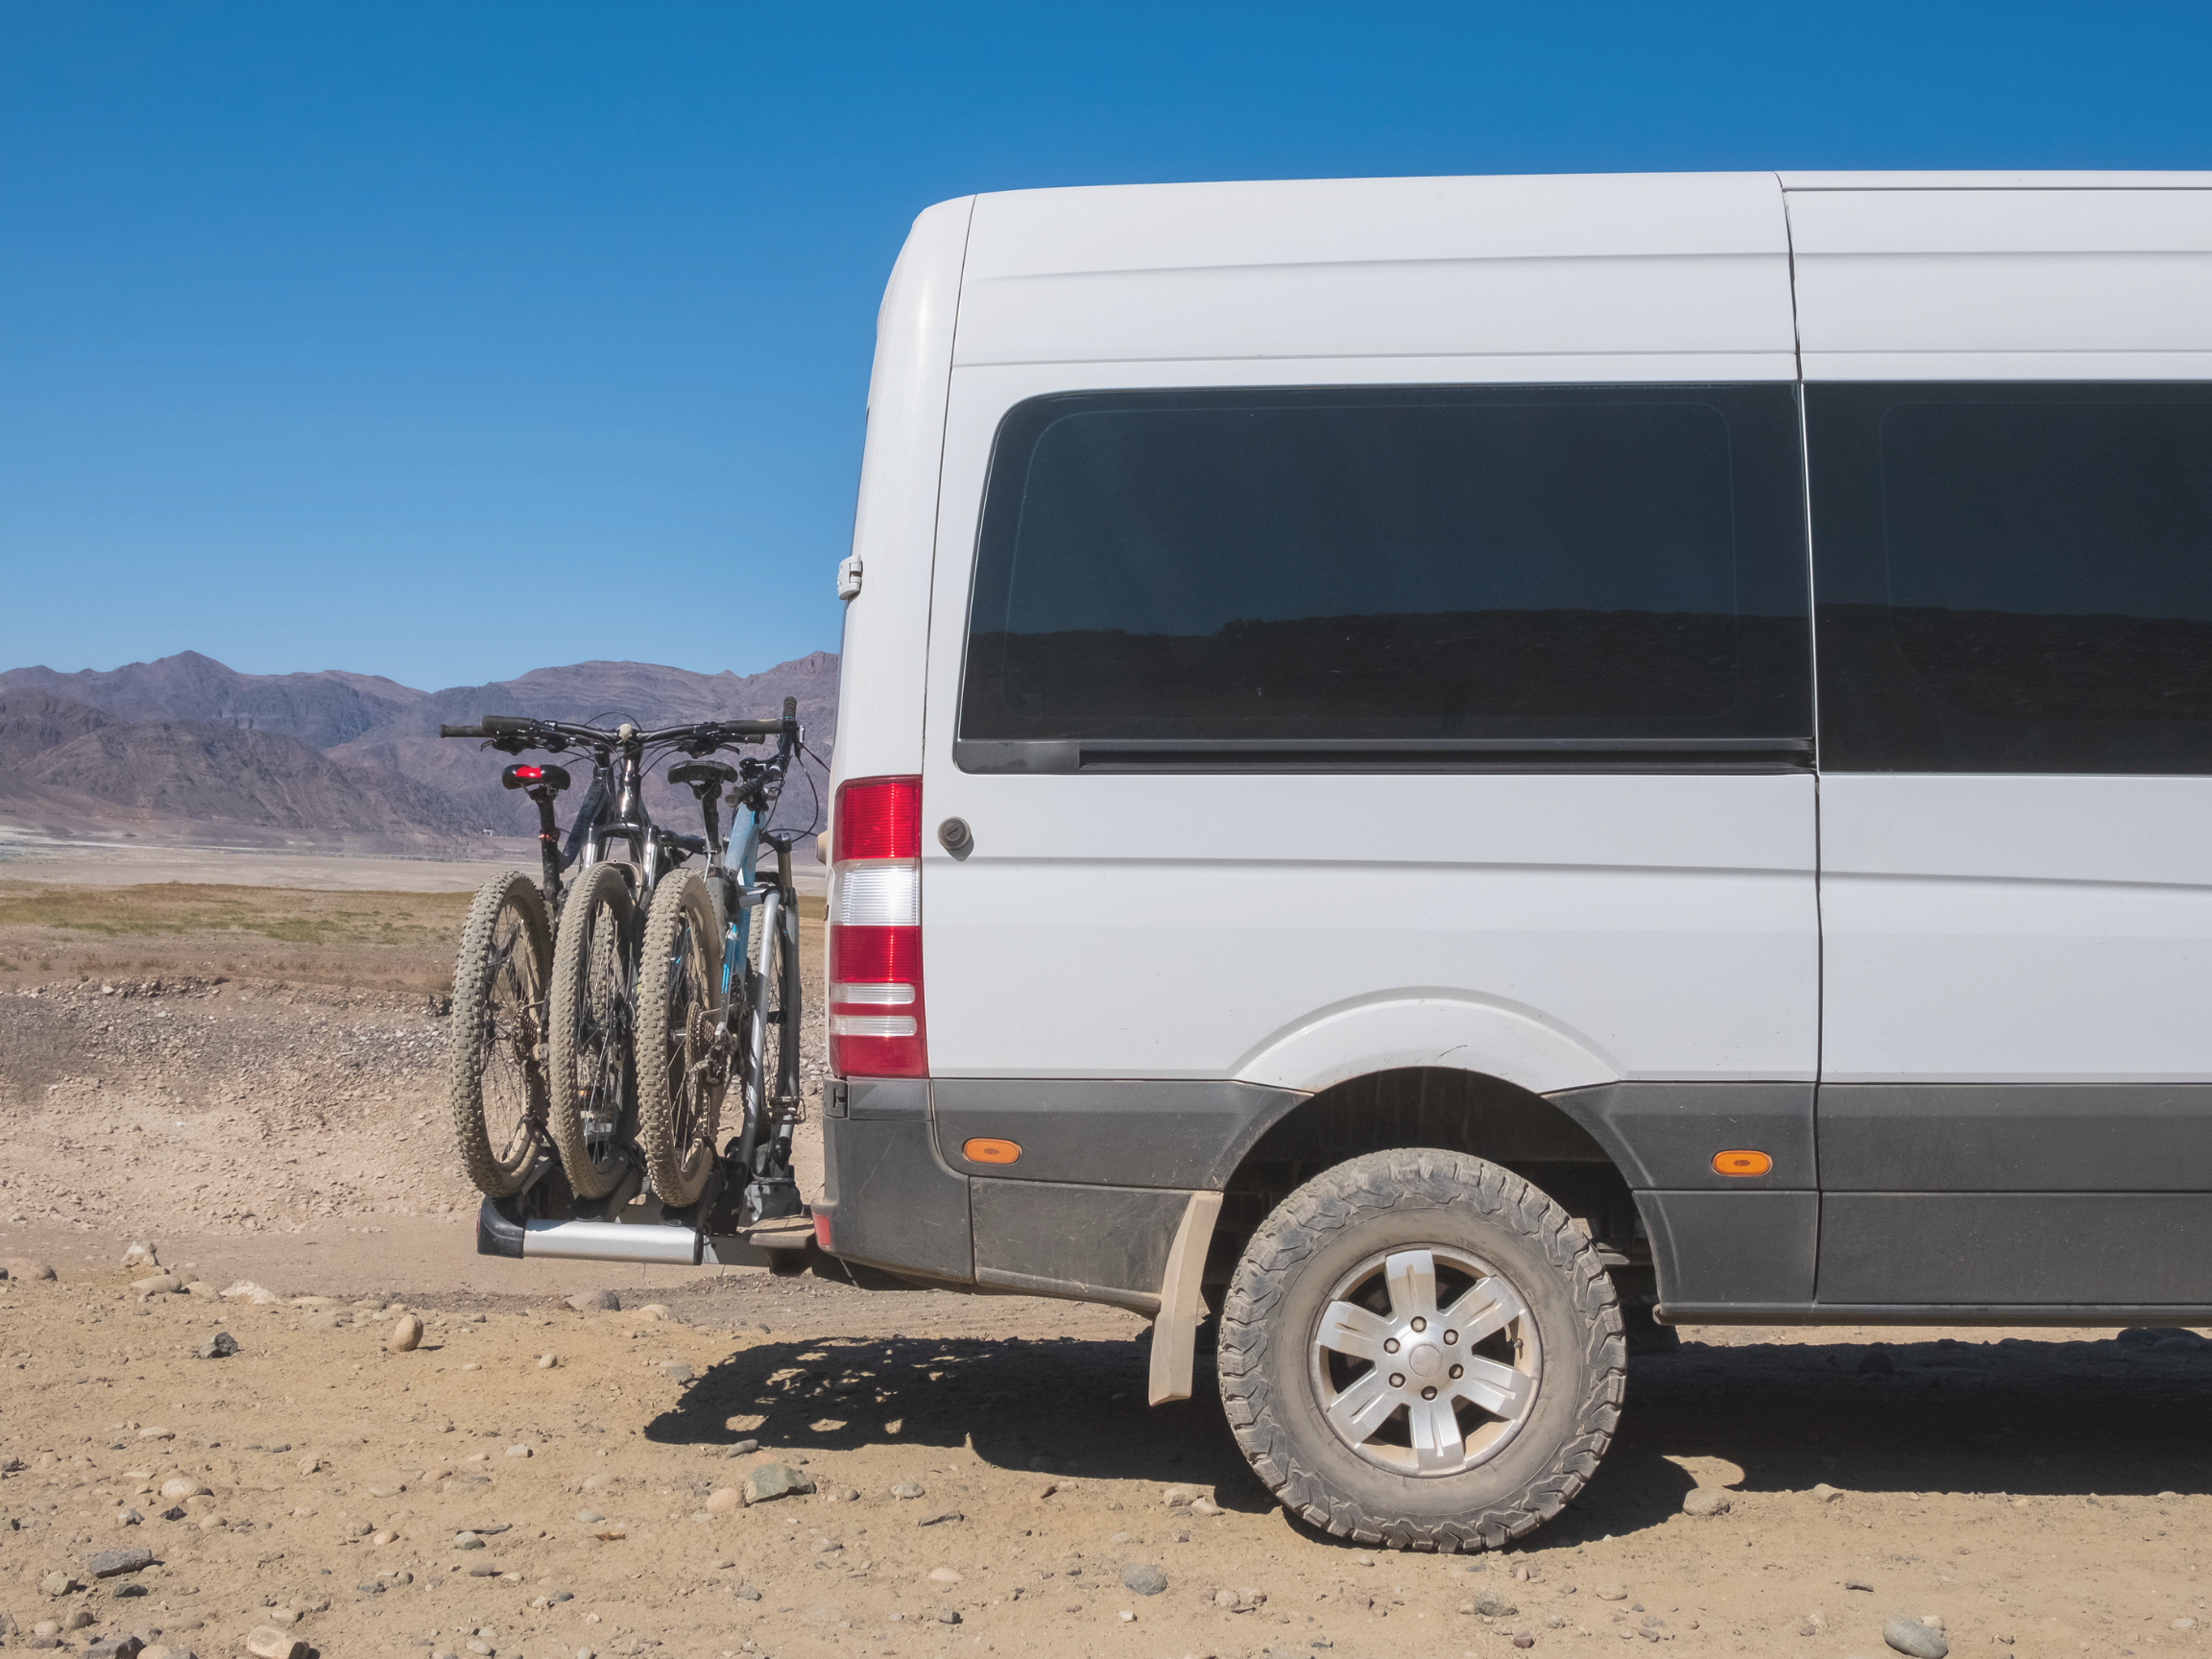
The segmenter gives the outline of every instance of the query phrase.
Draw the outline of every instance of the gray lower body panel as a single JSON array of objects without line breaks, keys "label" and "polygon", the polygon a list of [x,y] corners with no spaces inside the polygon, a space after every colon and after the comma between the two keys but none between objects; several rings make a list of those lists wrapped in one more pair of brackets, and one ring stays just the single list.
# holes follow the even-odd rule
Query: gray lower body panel
[{"label": "gray lower body panel", "polygon": [[[1220,1188],[1264,1130],[1307,1096],[1288,1091],[1225,1080],[1157,1081],[1118,1079],[948,1079],[931,1082],[940,1150],[948,1166],[996,1179],[1192,1190]],[[1014,1165],[969,1164],[960,1151],[966,1141],[978,1138],[1011,1141],[1022,1148]]]},{"label": "gray lower body panel", "polygon": [[1051,1184],[1043,1182],[974,1179],[972,1184],[976,1280],[996,1286],[1122,1306],[1146,1313],[1155,1311],[1175,1232],[1191,1196],[1188,1190]]},{"label": "gray lower body panel", "polygon": [[831,1254],[896,1272],[958,1284],[972,1283],[974,1267],[968,1177],[946,1168],[934,1155],[926,1083],[900,1081],[850,1085],[842,1114],[824,1116],[825,1194],[815,1211],[830,1217]]},{"label": "gray lower body panel", "polygon": [[1820,1183],[1826,1190],[1860,1192],[2169,1192],[2212,1190],[2212,1084],[1826,1084],[1818,1092]]},{"label": "gray lower body panel", "polygon": [[1813,1301],[1820,1213],[1820,1196],[1811,1191],[1640,1191],[1634,1195],[1650,1241],[1663,1307],[1671,1317],[1684,1308],[1708,1309],[1739,1304],[1766,1307],[1803,1306]]},{"label": "gray lower body panel", "polygon": [[1830,1193],[1823,1198],[1816,1299],[1819,1304],[1984,1304],[2014,1307],[2200,1305],[2212,1293],[2212,1194],[2164,1192]]},{"label": "gray lower body panel", "polygon": [[[1628,1082],[1561,1092],[1546,1097],[1578,1122],[1603,1147],[1633,1190],[1713,1191],[1812,1190],[1819,1184],[1815,1137],[1815,1085],[1810,1082],[1754,1083]],[[1762,1150],[1774,1161],[1768,1175],[1747,1178],[1722,1175],[1712,1166],[1715,1154],[1728,1150]]]}]

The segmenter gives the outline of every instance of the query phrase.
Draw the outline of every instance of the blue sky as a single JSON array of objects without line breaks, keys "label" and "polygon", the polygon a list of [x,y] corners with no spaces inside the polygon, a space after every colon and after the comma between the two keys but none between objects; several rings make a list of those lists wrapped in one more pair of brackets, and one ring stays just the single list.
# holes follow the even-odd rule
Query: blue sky
[{"label": "blue sky", "polygon": [[839,640],[831,574],[849,535],[876,303],[906,225],[928,203],[973,191],[1057,184],[1301,176],[1790,167],[2212,167],[2212,9],[2198,5],[1294,6],[751,7],[742,4],[331,3],[0,0],[0,666],[106,667],[193,647],[254,673],[344,666],[435,688],[596,656],[748,672]]}]

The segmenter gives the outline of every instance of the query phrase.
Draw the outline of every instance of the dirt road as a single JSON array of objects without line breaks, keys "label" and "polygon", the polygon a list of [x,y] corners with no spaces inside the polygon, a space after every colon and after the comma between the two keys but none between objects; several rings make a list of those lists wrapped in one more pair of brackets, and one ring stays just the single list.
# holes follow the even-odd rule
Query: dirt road
[{"label": "dirt road", "polygon": [[[436,960],[431,943],[291,942],[283,977],[186,973],[206,933],[72,931],[45,913],[0,927],[0,1256],[51,1262],[59,1278],[0,1281],[0,1636],[11,1647],[128,1634],[214,1659],[276,1620],[321,1653],[720,1655],[1060,1653],[1139,1658],[1620,1652],[1638,1640],[1724,1654],[1881,1655],[1889,1615],[1934,1615],[1954,1654],[2059,1656],[2191,1651],[2202,1644],[2212,1463],[2204,1417],[2212,1347],[2200,1334],[1688,1330],[1679,1351],[1635,1358],[1623,1431],[1596,1482],[1560,1522],[1505,1553],[1474,1560],[1359,1551],[1290,1522],[1245,1473],[1202,1367],[1196,1400],[1154,1410],[1142,1404],[1147,1327],[1129,1314],[1028,1299],[869,1294],[766,1275],[491,1262],[470,1253],[469,1198],[442,1142],[443,1024],[428,990],[348,988],[348,959],[397,974]],[[140,1296],[118,1262],[136,1238],[206,1288]],[[389,1351],[398,1302],[428,1322],[419,1350]],[[69,950],[129,957],[107,995]],[[153,1564],[99,1578],[94,1553],[138,1547]],[[622,1310],[574,1312],[562,1295],[615,1288]],[[1681,1505],[1700,1486],[1722,1491],[1726,1512],[1694,1519]],[[267,1306],[210,1295],[243,1278],[277,1294]],[[746,1505],[735,1495],[795,1480],[816,1488]],[[218,1330],[239,1352],[196,1357]]]}]

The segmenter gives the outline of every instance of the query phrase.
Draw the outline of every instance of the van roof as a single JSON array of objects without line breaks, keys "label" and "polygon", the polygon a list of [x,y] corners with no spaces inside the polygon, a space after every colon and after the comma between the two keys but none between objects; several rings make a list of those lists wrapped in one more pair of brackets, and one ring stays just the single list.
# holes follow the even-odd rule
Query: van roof
[{"label": "van roof", "polygon": [[1747,173],[1541,175],[1290,180],[1074,187],[985,194],[972,199],[954,359],[959,366],[1175,360],[1588,356],[1593,373],[1622,353],[1669,355],[1682,373],[1793,374],[1795,340],[1789,286],[1792,193],[1838,203],[1839,192],[2100,192],[2140,191],[2146,216],[2187,221],[2161,233],[2197,252],[2212,216],[2173,193],[2212,191],[2212,172]]}]

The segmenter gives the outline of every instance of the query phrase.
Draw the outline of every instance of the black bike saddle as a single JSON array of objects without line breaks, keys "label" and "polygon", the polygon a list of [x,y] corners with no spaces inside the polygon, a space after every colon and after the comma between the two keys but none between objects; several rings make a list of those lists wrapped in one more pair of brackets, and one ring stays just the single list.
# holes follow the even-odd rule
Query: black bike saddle
[{"label": "black bike saddle", "polygon": [[714,759],[696,759],[671,768],[666,777],[671,783],[689,784],[699,793],[707,788],[733,783],[739,776],[737,769],[730,764]]}]

